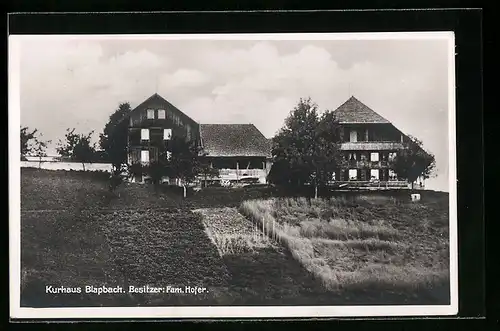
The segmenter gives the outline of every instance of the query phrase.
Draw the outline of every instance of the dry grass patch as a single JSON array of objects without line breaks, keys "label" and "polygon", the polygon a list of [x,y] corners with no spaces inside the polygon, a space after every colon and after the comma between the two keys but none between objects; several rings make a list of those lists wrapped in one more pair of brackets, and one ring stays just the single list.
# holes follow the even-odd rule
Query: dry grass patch
[{"label": "dry grass patch", "polygon": [[300,235],[305,237],[312,238],[318,237],[323,238],[348,240],[352,239],[367,238],[375,238],[385,240],[393,240],[399,237],[398,231],[382,221],[378,221],[377,224],[370,224],[363,222],[354,220],[334,219],[326,220],[316,219],[314,220],[308,220],[300,222]]},{"label": "dry grass patch", "polygon": [[256,235],[229,235],[217,233],[212,234],[213,241],[219,250],[221,256],[235,254],[241,254],[247,252],[254,252],[260,249],[265,248],[269,246],[269,240],[262,236]]},{"label": "dry grass patch", "polygon": [[196,213],[201,214],[206,233],[213,243],[218,249],[220,256],[252,252],[271,247],[271,242],[269,238],[262,235],[255,225],[240,214],[235,208],[226,207],[224,208],[207,208],[194,210]]},{"label": "dry grass patch", "polygon": [[305,268],[321,280],[325,287],[336,290],[397,289],[404,291],[425,290],[434,286],[441,286],[449,282],[449,255],[447,225],[442,214],[447,215],[447,210],[435,204],[417,204],[388,197],[370,196],[347,200],[342,198],[322,199],[288,198],[244,201],[239,210],[258,224],[264,233],[282,243]]}]

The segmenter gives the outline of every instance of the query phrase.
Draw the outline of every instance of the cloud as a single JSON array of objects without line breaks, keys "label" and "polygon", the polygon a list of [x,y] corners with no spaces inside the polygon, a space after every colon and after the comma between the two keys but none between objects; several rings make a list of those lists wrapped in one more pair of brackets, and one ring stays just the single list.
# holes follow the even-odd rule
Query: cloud
[{"label": "cloud", "polygon": [[154,88],[154,78],[157,72],[168,68],[169,61],[146,50],[127,52],[110,57],[103,57],[102,45],[89,41],[33,41],[22,43],[22,53],[20,73],[21,77],[21,119],[23,124],[38,128],[54,141],[63,137],[65,128],[74,127],[81,131],[100,131],[111,113],[121,101],[129,101],[132,96],[144,97]]},{"label": "cloud", "polygon": [[209,80],[208,76],[202,72],[194,69],[182,68],[177,70],[171,74],[166,74],[161,77],[161,87],[166,89],[175,88],[184,88],[197,87],[206,84]]}]

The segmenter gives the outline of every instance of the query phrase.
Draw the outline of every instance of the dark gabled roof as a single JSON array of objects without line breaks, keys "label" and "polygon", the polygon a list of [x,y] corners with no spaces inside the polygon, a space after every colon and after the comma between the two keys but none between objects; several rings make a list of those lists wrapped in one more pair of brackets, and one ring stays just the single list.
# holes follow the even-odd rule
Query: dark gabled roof
[{"label": "dark gabled roof", "polygon": [[347,101],[340,106],[333,112],[340,123],[381,123],[388,124],[391,122],[386,119],[364,104],[353,96],[351,96]]},{"label": "dark gabled roof", "polygon": [[165,108],[172,110],[177,113],[185,119],[189,121],[197,123],[193,119],[184,113],[172,104],[167,100],[159,95],[158,93],[154,93],[154,94],[142,102],[130,111],[122,120],[128,119],[130,115],[137,111],[137,110],[141,109],[150,102],[155,101],[155,99],[166,106]]},{"label": "dark gabled roof", "polygon": [[252,124],[200,124],[200,133],[203,150],[209,156],[254,156],[271,157],[271,146],[268,139]]}]

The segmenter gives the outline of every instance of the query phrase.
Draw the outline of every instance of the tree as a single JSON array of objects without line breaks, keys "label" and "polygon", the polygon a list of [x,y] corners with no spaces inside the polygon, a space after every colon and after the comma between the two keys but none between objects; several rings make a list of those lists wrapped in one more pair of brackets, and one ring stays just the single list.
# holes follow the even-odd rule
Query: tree
[{"label": "tree", "polygon": [[34,147],[32,142],[35,142],[37,130],[37,128],[30,132],[29,128],[27,127],[21,127],[20,130],[20,149],[21,157],[22,161],[25,157],[25,156],[31,153]]},{"label": "tree", "polygon": [[76,134],[74,129],[67,129],[65,136],[65,140],[59,140],[59,145],[56,149],[61,156],[66,157],[73,161],[77,161],[82,163],[83,169],[85,172],[85,163],[92,162],[95,152],[95,146],[91,143],[91,139],[94,132],[94,130],[87,134]]},{"label": "tree", "polygon": [[207,185],[208,178],[211,178],[218,177],[220,173],[219,171],[220,170],[213,167],[204,155],[202,155],[199,159],[197,173],[202,176],[204,183],[204,187],[208,186]]},{"label": "tree", "polygon": [[319,119],[315,132],[315,143],[313,146],[312,166],[314,171],[313,174],[313,178],[315,189],[315,196],[317,199],[317,190],[319,186],[324,186],[331,180],[336,169],[338,168],[342,161],[341,153],[339,151],[339,146],[341,139],[341,130],[339,124],[332,111],[326,111]]},{"label": "tree", "polygon": [[204,172],[208,172],[200,154],[200,147],[194,142],[190,142],[181,137],[174,137],[166,143],[166,145],[159,149],[159,155],[158,160],[151,162],[149,166],[145,167],[145,171],[150,177],[157,190],[163,176],[167,176],[170,178],[176,178],[181,186],[183,187],[184,197],[186,197],[186,185],[196,179],[198,175]]},{"label": "tree", "polygon": [[130,178],[142,177],[143,174],[146,173],[147,168],[146,170],[145,167],[140,163],[142,162],[133,162],[132,164],[128,165],[128,167],[127,171],[129,175]]},{"label": "tree", "polygon": [[424,150],[422,141],[412,136],[408,136],[409,139],[403,143],[403,148],[397,152],[395,159],[391,162],[391,166],[398,177],[407,180],[411,185],[412,190],[414,186],[414,183],[420,176],[426,179],[431,176],[435,168],[435,158],[433,154]]},{"label": "tree", "polygon": [[340,127],[332,111],[325,111],[322,115],[318,115],[318,106],[309,99],[300,99],[298,105],[294,108],[286,119],[283,127],[273,139],[273,146],[272,153],[274,157],[274,163],[268,177],[269,181],[276,184],[287,185],[298,187],[310,182],[314,187],[314,196],[318,197],[318,188],[326,185],[331,178],[340,161],[340,154],[337,149],[340,142]]},{"label": "tree", "polygon": [[169,148],[169,152],[170,152],[167,164],[167,174],[171,177],[177,178],[180,182],[183,188],[183,196],[186,197],[186,185],[194,180],[199,174],[201,170],[200,153],[200,147],[195,142],[191,142],[179,137],[175,137],[170,141]]},{"label": "tree", "polygon": [[167,169],[168,163],[165,159],[161,158],[158,160],[150,163],[147,168],[146,171],[150,177],[155,189],[155,192],[158,193],[159,187],[161,183],[164,176],[167,175],[168,171]]},{"label": "tree", "polygon": [[33,155],[38,157],[39,159],[39,168],[41,168],[42,157],[47,156],[46,151],[47,145],[51,142],[50,140],[46,141],[44,141],[40,138],[44,135],[40,134],[39,137],[35,138],[34,145],[32,149],[32,151]]},{"label": "tree", "polygon": [[105,158],[111,163],[114,171],[117,172],[121,172],[122,167],[127,164],[128,123],[125,119],[131,111],[130,103],[121,103],[112,115],[110,115],[109,119],[100,135],[99,143],[105,154]]}]

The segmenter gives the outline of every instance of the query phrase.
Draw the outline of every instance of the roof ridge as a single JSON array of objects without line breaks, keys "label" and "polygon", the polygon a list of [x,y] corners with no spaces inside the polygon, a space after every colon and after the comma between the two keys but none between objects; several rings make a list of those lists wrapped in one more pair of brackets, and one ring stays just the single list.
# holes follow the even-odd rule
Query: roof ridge
[{"label": "roof ridge", "polygon": [[156,97],[157,98],[158,98],[169,106],[173,108],[183,116],[188,119],[198,124],[199,126],[199,122],[195,120],[189,115],[182,111],[176,106],[156,92],[143,101],[131,110],[127,115],[128,116],[139,108],[141,107],[149,101]]},{"label": "roof ridge", "polygon": [[392,123],[370,107],[358,99],[353,95],[347,100],[334,110],[333,112],[340,116],[339,117],[340,122],[349,123]]},{"label": "roof ridge", "polygon": [[256,126],[252,123],[200,123],[200,125],[251,125]]}]

